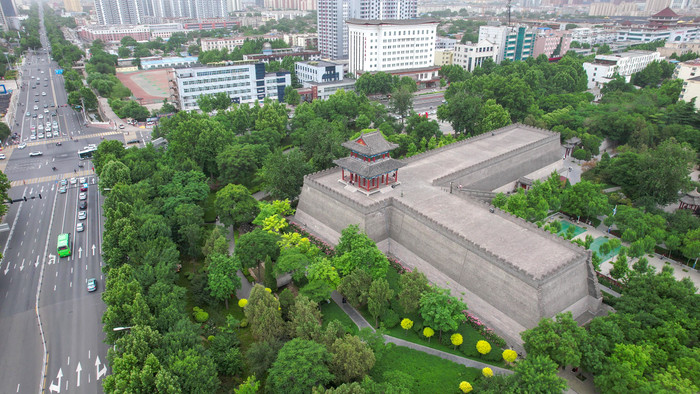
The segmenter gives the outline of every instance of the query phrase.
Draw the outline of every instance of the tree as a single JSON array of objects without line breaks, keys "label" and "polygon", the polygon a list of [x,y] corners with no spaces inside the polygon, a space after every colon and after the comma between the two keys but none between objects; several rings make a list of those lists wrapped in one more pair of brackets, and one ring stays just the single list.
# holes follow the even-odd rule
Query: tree
[{"label": "tree", "polygon": [[281,150],[271,154],[267,158],[264,163],[261,171],[261,175],[265,185],[265,190],[269,192],[272,197],[276,199],[295,199],[300,193],[303,182],[303,177],[312,171],[312,167],[307,163],[302,152],[298,149],[294,149],[287,153],[283,153]]},{"label": "tree", "polygon": [[479,96],[469,94],[465,91],[460,90],[453,96],[446,94],[447,103],[439,106],[437,110],[437,117],[441,120],[450,122],[456,134],[466,134],[477,135],[480,127],[482,100]]},{"label": "tree", "polygon": [[113,188],[117,184],[119,183],[130,184],[130,171],[128,167],[118,160],[112,160],[106,164],[100,174],[99,185],[102,191]]},{"label": "tree", "polygon": [[208,283],[212,298],[220,300],[224,300],[226,308],[228,310],[228,301],[230,297],[235,291],[241,287],[241,280],[236,273],[241,267],[240,262],[235,258],[220,254],[215,254],[208,256],[209,262]]},{"label": "tree", "polygon": [[665,205],[677,201],[678,197],[678,191],[688,191],[690,187],[690,169],[697,153],[686,143],[678,143],[673,137],[659,144],[656,149],[652,149],[642,154],[637,176],[636,193],[630,195],[642,198],[647,197],[656,204]]},{"label": "tree", "polygon": [[361,307],[367,302],[370,286],[372,282],[372,278],[366,270],[362,269],[356,269],[348,275],[344,276],[341,280],[337,290],[347,299],[350,304],[357,308]]},{"label": "tree", "polygon": [[403,318],[401,322],[401,326],[404,330],[408,330],[412,328],[414,323],[413,322],[413,321],[407,318]]},{"label": "tree", "polygon": [[545,355],[536,355],[530,355],[524,360],[518,363],[515,368],[515,379],[514,386],[526,393],[560,393],[567,388],[565,380],[557,376],[557,365]]},{"label": "tree", "polygon": [[279,309],[279,301],[272,294],[267,292],[263,286],[256,284],[252,289],[249,298],[249,302],[244,311],[250,326],[252,335],[257,339],[264,341],[278,339],[284,335],[284,324]]},{"label": "tree", "polygon": [[399,303],[405,313],[414,313],[420,308],[420,299],[425,292],[429,290],[428,281],[424,274],[415,269],[414,271],[405,273],[399,277],[399,284],[400,290],[398,295]]},{"label": "tree", "polygon": [[290,319],[288,326],[290,337],[310,340],[314,340],[320,332],[321,328],[321,314],[319,308],[318,303],[303,295],[298,295],[289,313]]},{"label": "tree", "polygon": [[300,101],[300,95],[296,89],[295,90],[292,86],[288,86],[286,87],[285,88],[284,95],[285,95],[284,99],[287,104],[294,106],[298,105]]},{"label": "tree", "polygon": [[462,381],[459,385],[459,389],[464,393],[468,393],[472,391],[473,389],[472,385],[470,383],[466,381]]},{"label": "tree", "polygon": [[389,104],[392,110],[403,119],[413,108],[413,94],[407,87],[404,87],[394,90]]},{"label": "tree", "polygon": [[213,360],[209,357],[198,353],[197,350],[191,348],[186,350],[181,350],[176,354],[171,356],[170,369],[175,376],[183,392],[194,393],[214,393],[218,390],[220,383],[216,373],[216,367]]},{"label": "tree", "polygon": [[379,317],[387,308],[389,304],[389,300],[393,297],[393,292],[388,283],[384,278],[373,280],[369,290],[367,303],[370,314],[375,318],[375,326],[377,326]]},{"label": "tree", "polygon": [[487,378],[489,378],[493,376],[493,372],[491,368],[487,367],[484,367],[482,370],[482,375]]},{"label": "tree", "polygon": [[573,320],[572,314],[569,312],[556,315],[555,320],[543,318],[537,327],[525,331],[521,333],[525,349],[529,355],[542,355],[547,356],[556,363],[563,366],[568,365],[578,366],[580,364],[581,354],[579,348],[581,342],[585,335],[585,330],[578,326],[577,322]]},{"label": "tree", "polygon": [[234,332],[225,332],[223,331],[214,336],[214,337],[211,341],[210,350],[220,375],[224,375],[233,376],[241,371],[243,364],[243,356],[238,346],[239,342]]},{"label": "tree", "polygon": [[452,333],[451,339],[450,337],[451,342],[455,347],[455,349],[460,345],[463,343],[463,338],[461,334],[457,333],[453,334]]},{"label": "tree", "polygon": [[235,394],[256,394],[260,387],[260,381],[257,380],[254,374],[249,376],[239,387],[233,390]]},{"label": "tree", "polygon": [[[0,172],[0,200],[4,202],[9,200],[8,192],[11,186],[10,182],[4,172]],[[5,215],[8,209],[7,204],[0,204],[0,217]]]},{"label": "tree", "polygon": [[330,369],[335,377],[335,381],[345,383],[361,380],[373,367],[375,363],[375,357],[371,348],[357,336],[347,334],[341,338],[336,339],[330,349],[332,356],[330,364]]},{"label": "tree", "polygon": [[480,113],[481,117],[480,132],[483,133],[504,127],[511,124],[511,118],[507,110],[505,109],[493,99],[489,99],[484,103]]},{"label": "tree", "polygon": [[220,178],[226,183],[232,183],[245,185],[249,185],[252,181],[256,172],[259,168],[261,161],[259,149],[255,145],[247,144],[237,144],[235,143],[228,146],[216,156],[216,161],[218,168]]},{"label": "tree", "polygon": [[424,320],[425,324],[437,329],[440,331],[440,339],[443,332],[449,330],[455,331],[460,323],[466,320],[464,313],[467,309],[466,304],[454,297],[450,296],[450,290],[433,286],[430,291],[424,292],[420,300],[420,313]]},{"label": "tree", "polygon": [[598,216],[608,210],[608,201],[607,196],[600,192],[600,185],[584,180],[564,190],[562,208],[566,212],[579,217],[584,216],[590,218]]},{"label": "tree", "polygon": [[517,352],[511,349],[507,349],[503,351],[502,356],[505,361],[509,363],[511,363],[515,361],[517,357]]},{"label": "tree", "polygon": [[282,341],[274,340],[269,341],[253,342],[247,351],[245,356],[251,371],[254,375],[264,377],[276,359],[279,351],[283,345]]},{"label": "tree", "polygon": [[260,281],[262,278],[262,273],[259,264],[265,261],[268,257],[272,260],[276,260],[280,251],[277,243],[279,239],[279,235],[265,231],[258,228],[250,232],[240,236],[235,249],[235,254],[239,259],[244,268],[251,268],[258,267],[257,276]]},{"label": "tree", "polygon": [[491,346],[488,341],[483,340],[479,340],[476,345],[477,350],[480,354],[485,355],[491,352]]},{"label": "tree", "polygon": [[430,339],[433,335],[434,337],[434,331],[432,328],[428,327],[424,327],[423,331],[423,335],[430,341]]},{"label": "tree", "polygon": [[309,393],[314,386],[327,384],[334,378],[327,367],[331,360],[331,355],[323,345],[311,341],[295,338],[285,344],[279,352],[277,358],[269,372],[267,383],[271,391],[280,393],[301,394]]},{"label": "tree", "polygon": [[218,215],[221,222],[228,226],[237,227],[245,223],[251,222],[255,218],[259,211],[257,201],[251,195],[246,187],[239,185],[229,184],[216,193],[215,207]]}]

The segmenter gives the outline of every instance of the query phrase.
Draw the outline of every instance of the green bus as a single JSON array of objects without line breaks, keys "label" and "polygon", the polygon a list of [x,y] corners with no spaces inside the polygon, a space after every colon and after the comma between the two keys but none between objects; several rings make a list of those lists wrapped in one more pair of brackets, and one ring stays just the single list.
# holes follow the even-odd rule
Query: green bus
[{"label": "green bus", "polygon": [[71,255],[70,244],[70,233],[63,233],[58,236],[57,247],[57,252],[60,257],[66,257]]}]

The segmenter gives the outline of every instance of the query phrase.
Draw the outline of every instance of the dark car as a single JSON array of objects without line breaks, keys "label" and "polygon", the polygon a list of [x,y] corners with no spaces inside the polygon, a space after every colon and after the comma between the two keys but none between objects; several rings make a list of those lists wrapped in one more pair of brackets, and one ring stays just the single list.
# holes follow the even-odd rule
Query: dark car
[{"label": "dark car", "polygon": [[127,144],[136,144],[140,143],[140,140],[138,139],[133,139],[128,141],[127,140]]},{"label": "dark car", "polygon": [[83,210],[87,209],[87,202],[84,200],[83,200],[79,202],[79,209]]}]

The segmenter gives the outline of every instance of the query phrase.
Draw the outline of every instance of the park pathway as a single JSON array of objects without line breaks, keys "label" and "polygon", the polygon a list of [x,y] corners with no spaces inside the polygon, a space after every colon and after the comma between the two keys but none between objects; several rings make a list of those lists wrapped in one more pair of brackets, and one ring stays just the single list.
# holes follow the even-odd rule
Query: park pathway
[{"label": "park pathway", "polygon": [[[464,365],[468,367],[481,369],[485,367],[489,367],[497,374],[512,374],[513,371],[488,364],[479,362],[418,344],[407,341],[387,335],[383,335],[386,341],[401,346],[406,347],[429,354],[448,360]],[[342,297],[336,290],[332,294],[332,298],[360,329],[367,327],[374,331],[374,329],[354,307],[347,303],[342,302]]]}]

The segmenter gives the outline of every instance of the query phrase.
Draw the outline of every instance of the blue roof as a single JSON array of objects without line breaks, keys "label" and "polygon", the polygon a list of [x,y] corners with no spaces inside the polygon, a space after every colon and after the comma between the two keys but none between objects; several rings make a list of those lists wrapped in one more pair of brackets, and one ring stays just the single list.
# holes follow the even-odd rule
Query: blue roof
[{"label": "blue roof", "polygon": [[162,59],[156,60],[143,61],[141,65],[147,65],[164,64],[168,63],[185,61],[186,62],[197,62],[198,58],[199,57],[190,56],[186,57],[167,57]]}]

